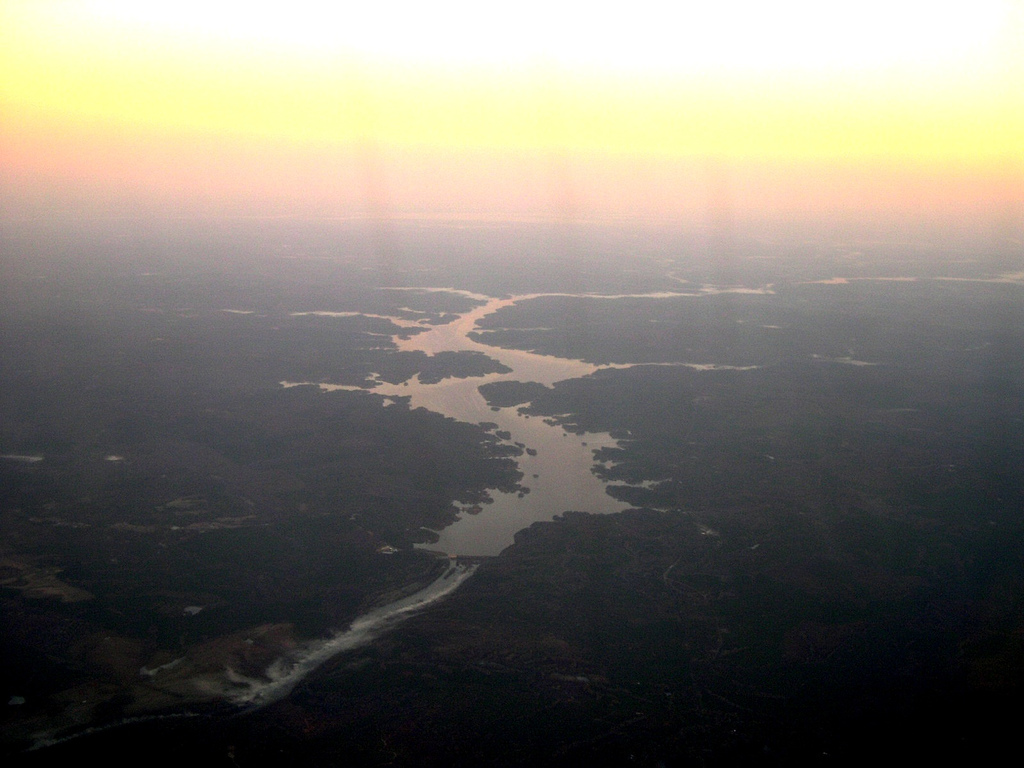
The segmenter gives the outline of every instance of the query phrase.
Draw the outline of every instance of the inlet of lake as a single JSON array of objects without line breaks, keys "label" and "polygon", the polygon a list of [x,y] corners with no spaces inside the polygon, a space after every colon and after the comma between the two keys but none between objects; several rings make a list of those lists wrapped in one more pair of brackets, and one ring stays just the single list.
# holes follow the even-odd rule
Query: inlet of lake
[{"label": "inlet of lake", "polygon": [[[422,407],[460,421],[474,423],[491,422],[511,434],[511,440],[532,450],[517,457],[524,478],[521,484],[531,489],[527,495],[490,491],[494,501],[476,515],[464,509],[456,522],[439,532],[440,539],[427,547],[454,555],[475,556],[494,555],[513,543],[515,533],[538,521],[551,520],[555,515],[568,510],[608,513],[624,510],[627,506],[605,493],[605,484],[593,473],[595,449],[617,444],[607,433],[571,434],[539,417],[532,417],[519,413],[517,406],[492,410],[478,390],[481,385],[498,381],[538,382],[549,386],[557,381],[588,376],[600,367],[585,362],[490,346],[468,338],[481,318],[513,303],[532,297],[495,298],[472,296],[486,302],[452,322],[410,335],[396,334],[395,341],[400,351],[421,351],[431,356],[443,352],[481,352],[510,368],[511,372],[460,379],[448,378],[433,384],[424,384],[416,378],[402,384],[379,383],[371,390],[374,394],[410,398],[410,408]],[[400,318],[391,318],[394,323],[408,327],[424,327]],[[322,389],[355,389],[351,387],[321,384]]]},{"label": "inlet of lake", "polygon": [[[475,515],[463,508],[458,521],[438,532],[439,540],[426,548],[463,556],[492,556],[513,543],[515,533],[539,521],[548,521],[560,513],[570,510],[604,514],[622,511],[629,506],[606,494],[606,484],[594,474],[595,450],[618,445],[608,433],[573,434],[544,419],[519,413],[519,406],[492,409],[478,390],[481,385],[500,381],[536,382],[548,386],[563,380],[588,376],[603,368],[629,368],[629,364],[598,366],[588,362],[487,345],[469,338],[479,320],[507,306],[542,296],[571,294],[537,294],[496,298],[451,289],[419,288],[410,291],[451,291],[484,303],[451,322],[409,335],[404,328],[424,329],[424,325],[399,317],[387,318],[402,329],[393,337],[399,351],[419,351],[431,356],[441,352],[473,352],[486,354],[512,371],[467,378],[447,378],[437,383],[423,384],[418,377],[398,385],[377,381],[371,392],[387,397],[410,397],[410,408],[422,407],[460,421],[475,423],[492,422],[512,436],[510,442],[524,445],[530,450],[517,458],[529,494],[490,492],[494,500]],[[622,298],[662,298],[703,295],[707,289],[697,293],[660,293],[616,296],[577,294],[573,297],[612,300]],[[708,364],[674,363],[700,370],[728,369],[734,366]],[[318,384],[323,390],[360,389],[352,386]],[[356,313],[313,312],[296,314],[351,315]],[[281,382],[285,386],[296,386],[309,382]]]}]

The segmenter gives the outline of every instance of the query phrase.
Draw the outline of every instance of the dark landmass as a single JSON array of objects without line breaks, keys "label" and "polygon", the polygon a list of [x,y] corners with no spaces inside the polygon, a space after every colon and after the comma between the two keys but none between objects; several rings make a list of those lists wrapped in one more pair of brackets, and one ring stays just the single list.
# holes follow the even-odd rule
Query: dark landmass
[{"label": "dark landmass", "polygon": [[[401,329],[385,318],[292,315],[306,306],[388,312],[411,306],[466,310],[477,303],[447,294],[360,290],[298,302],[302,282],[267,299],[275,281],[255,279],[235,296],[249,273],[195,280],[180,276],[100,274],[77,268],[41,270],[28,262],[9,268],[1,319],[4,333],[0,394],[0,454],[42,456],[40,461],[0,458],[0,617],[3,626],[0,694],[25,700],[0,712],[4,752],[25,747],[35,739],[217,698],[189,684],[188,678],[229,667],[255,675],[295,643],[346,625],[382,597],[426,583],[442,571],[436,556],[410,549],[456,519],[457,505],[487,502],[489,489],[519,491],[518,450],[478,427],[408,406],[408,398],[384,398],[362,391],[321,392],[316,386],[280,387],[281,380],[363,384],[371,372],[391,381],[477,375],[502,368],[482,354],[423,356],[396,352],[389,336]],[[176,664],[155,682],[139,671]],[[215,308],[242,306],[266,313],[241,314]],[[387,545],[399,550],[391,556],[378,552]]]},{"label": "dark landmass", "polygon": [[[667,234],[651,248],[630,228],[599,233],[580,249],[553,238],[577,229],[463,230],[449,242],[431,227],[382,230],[283,226],[269,239],[265,227],[184,237],[126,232],[121,239],[49,238],[56,255],[5,261],[0,452],[44,460],[0,459],[0,693],[26,699],[6,707],[0,721],[5,756],[28,765],[82,761],[222,765],[806,765],[951,760],[988,763],[1014,752],[1024,670],[1024,307],[1020,284],[946,281],[801,285],[837,276],[995,279],[1022,266],[1005,254],[986,264],[911,246],[738,243],[717,257]],[[369,372],[392,378],[478,375],[496,369],[487,356],[422,357],[395,351],[390,317],[440,323],[478,302],[459,294],[381,288],[451,284],[479,292],[689,290],[705,283],[753,289],[771,283],[775,293],[608,300],[550,297],[524,302],[490,317],[482,340],[600,362],[759,365],[743,371],[646,365],[543,386],[521,381],[481,387],[493,409],[516,406],[569,432],[610,431],[621,446],[597,451],[595,470],[633,510],[604,518],[576,512],[530,528],[447,599],[370,644],[334,658],[278,703],[244,714],[197,694],[189,680],[230,667],[254,675],[292,646],[437,576],[445,563],[410,546],[454,518],[457,503],[482,512],[490,488],[526,493],[497,424],[464,425],[372,393],[279,387],[279,380],[366,385]],[[125,725],[34,752],[20,752],[41,732],[60,736],[154,712],[196,716]],[[387,257],[365,257],[373,239],[390,244]],[[362,312],[358,318],[291,314],[296,311]],[[494,266],[522,256],[514,275]],[[166,683],[139,673],[167,667]]]},{"label": "dark landmass", "polygon": [[[554,523],[535,525],[445,604],[309,683],[276,717],[320,723],[322,742],[288,741],[312,765],[338,741],[365,746],[359,758],[370,764],[856,765],[871,760],[993,760],[1013,743],[1011,719],[1020,706],[1024,669],[1024,447],[1024,337],[1007,293],[1021,288],[966,285],[949,304],[927,292],[889,314],[890,285],[860,310],[867,317],[875,307],[893,326],[872,342],[884,365],[866,366],[777,352],[760,369],[741,371],[652,366],[606,371],[546,388],[517,382],[480,387],[493,406],[519,405],[571,432],[611,431],[622,444],[598,451],[598,475],[615,482],[611,493],[644,509],[605,517],[571,514]],[[805,325],[827,326],[835,309],[823,301],[805,309]],[[381,676],[388,681],[385,694],[366,693]],[[631,331],[609,324],[607,335]],[[350,715],[357,701],[367,715]]]},{"label": "dark landmass", "polygon": [[377,363],[377,371],[379,380],[393,384],[398,384],[409,380],[418,375],[419,381],[424,384],[435,384],[446,378],[468,378],[482,376],[493,373],[508,373],[512,370],[482,353],[470,352],[442,352],[429,356],[421,352],[406,352],[389,355]]},{"label": "dark landmass", "polygon": [[501,381],[482,385],[479,390],[489,405],[501,407],[510,407],[530,402],[535,397],[549,389],[545,386],[536,382]]},{"label": "dark landmass", "polygon": [[[1004,602],[1007,589],[1019,593],[1020,542],[987,530],[961,540],[964,560],[987,564],[965,577],[959,565],[942,557],[861,559],[869,527],[824,536],[819,521],[795,514],[764,515],[636,511],[607,517],[568,515],[554,524],[537,524],[447,603],[305,687],[290,704],[301,711],[352,712],[357,698],[370,712],[334,722],[340,736],[373,726],[397,764],[672,764],[695,765],[853,763],[876,756],[993,756],[1021,691],[1020,616]],[[906,553],[928,538],[913,526],[889,525],[875,532]],[[381,669],[391,684],[385,696],[366,695],[369,668]]]},{"label": "dark landmass", "polygon": [[[737,765],[856,765],[872,759],[996,759],[1009,740],[1020,694],[1022,634],[1005,597],[1020,590],[1019,550],[993,530],[973,538],[961,552],[972,561],[1002,564],[964,579],[958,563],[893,555],[881,563],[857,563],[864,533],[852,531],[825,546],[818,521],[798,515],[634,511],[605,517],[569,513],[553,524],[536,524],[446,602],[368,647],[334,660],[284,702],[230,723],[164,726],[156,735],[163,741],[173,734],[181,756],[252,765],[324,765],[336,760],[368,765]],[[81,741],[71,754],[128,756],[154,733],[143,730]],[[894,550],[915,550],[921,531],[891,525]]]},{"label": "dark landmass", "polygon": [[544,296],[516,303],[483,318],[473,339],[490,345],[527,350],[599,364],[680,363],[749,366],[802,358],[855,361],[883,364],[942,365],[951,351],[974,350],[970,357],[978,366],[1001,362],[992,356],[1014,348],[1024,316],[1018,284],[932,280],[911,282],[866,280],[834,285],[775,282],[769,294],[732,293],[658,298],[595,298]]}]

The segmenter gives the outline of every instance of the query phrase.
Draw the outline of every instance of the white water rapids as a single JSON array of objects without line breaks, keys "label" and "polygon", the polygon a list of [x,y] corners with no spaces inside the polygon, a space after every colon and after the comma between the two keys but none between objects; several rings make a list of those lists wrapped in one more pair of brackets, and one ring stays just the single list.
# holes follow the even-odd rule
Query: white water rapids
[{"label": "white water rapids", "polygon": [[263,706],[283,698],[308,674],[335,655],[364,645],[410,616],[448,595],[472,575],[477,566],[452,563],[443,575],[424,588],[406,597],[375,609],[355,619],[347,630],[341,631],[326,639],[309,642],[274,661],[266,670],[262,679],[246,677],[229,668],[226,673],[227,683],[221,693],[229,700],[238,705]]}]

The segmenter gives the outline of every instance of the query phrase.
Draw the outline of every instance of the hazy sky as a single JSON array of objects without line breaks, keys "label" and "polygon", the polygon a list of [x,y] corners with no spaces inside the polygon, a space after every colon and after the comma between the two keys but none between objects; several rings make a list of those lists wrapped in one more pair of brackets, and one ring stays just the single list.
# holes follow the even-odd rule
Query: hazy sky
[{"label": "hazy sky", "polygon": [[1024,147],[1024,3],[1009,0],[674,3],[635,1],[596,11],[591,2],[399,2],[366,4],[303,2],[64,2],[0,0],[0,181],[6,217],[169,214],[602,218],[612,216],[698,220],[717,205],[741,219],[805,214],[988,217],[1021,205]]}]

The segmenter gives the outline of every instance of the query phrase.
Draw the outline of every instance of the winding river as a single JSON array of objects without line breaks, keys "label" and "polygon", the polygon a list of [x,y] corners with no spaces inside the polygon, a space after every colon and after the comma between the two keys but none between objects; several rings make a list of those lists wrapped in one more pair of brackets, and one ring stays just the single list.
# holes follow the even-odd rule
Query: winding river
[{"label": "winding river", "polygon": [[[483,303],[449,323],[403,338],[404,328],[423,326],[400,317],[388,317],[399,328],[394,340],[400,351],[420,351],[432,356],[441,352],[481,352],[503,363],[511,372],[459,379],[452,377],[430,385],[416,379],[397,385],[377,381],[373,393],[387,397],[409,397],[412,409],[420,407],[469,423],[491,422],[510,434],[510,441],[527,447],[518,461],[530,494],[492,492],[493,502],[474,514],[465,508],[455,523],[439,532],[439,540],[426,547],[456,556],[492,556],[513,543],[515,533],[538,521],[546,521],[568,509],[610,514],[628,507],[605,493],[606,485],[593,473],[595,449],[617,445],[608,433],[571,434],[541,418],[520,414],[517,407],[491,408],[477,389],[483,384],[498,381],[538,382],[548,386],[562,380],[587,376],[604,367],[625,367],[629,365],[599,366],[581,361],[489,346],[468,338],[480,319],[509,305],[541,294],[495,298],[457,291]],[[348,629],[321,640],[305,643],[275,661],[258,680],[227,669],[225,676],[204,682],[208,691],[242,706],[259,707],[286,696],[303,678],[332,656],[365,644],[413,614],[444,598],[471,576],[476,566],[452,560],[448,570],[437,580],[412,595],[359,616]],[[319,384],[321,390],[364,389],[359,387]],[[705,371],[731,366],[683,364]],[[354,313],[316,312],[296,314],[349,315]],[[305,385],[309,382],[280,382],[284,387]],[[646,296],[692,295],[659,293]],[[622,298],[617,295],[591,298]]]},{"label": "winding river", "polygon": [[[598,366],[582,361],[484,345],[468,337],[480,319],[510,304],[550,293],[496,298],[444,288],[394,289],[398,290],[447,291],[466,295],[482,303],[452,322],[403,337],[406,328],[425,326],[401,317],[387,317],[398,327],[394,341],[400,351],[420,351],[432,356],[441,352],[479,352],[499,361],[511,372],[462,379],[449,378],[430,385],[416,379],[397,385],[376,381],[372,393],[388,397],[410,397],[410,408],[421,407],[461,421],[473,423],[491,422],[510,434],[510,441],[530,449],[517,458],[529,494],[492,492],[493,502],[475,514],[464,508],[457,521],[438,533],[440,540],[425,547],[455,556],[491,556],[512,544],[516,532],[568,510],[610,514],[628,507],[607,494],[605,484],[593,473],[595,449],[617,444],[607,433],[569,434],[557,425],[519,413],[518,407],[491,408],[477,389],[483,384],[500,381],[537,382],[548,386],[563,380],[587,376],[605,367],[626,368],[630,365]],[[208,696],[225,699],[241,707],[260,707],[287,696],[300,681],[331,657],[363,645],[456,590],[474,571],[477,566],[452,559],[443,575],[414,593],[356,618],[348,628],[318,640],[303,643],[278,658],[257,679],[228,668],[221,673],[203,676],[194,682]],[[167,717],[161,715],[126,720],[100,729],[85,729],[71,738],[99,730]],[[318,384],[323,390],[365,390],[361,387]],[[142,674],[154,677],[175,664],[149,670],[143,667]],[[680,364],[705,371],[731,366]],[[36,748],[60,742],[42,734]],[[359,313],[326,311],[294,314],[351,315]],[[650,298],[701,294],[659,293],[644,295]],[[306,385],[310,382],[280,382],[284,387]],[[37,457],[8,456],[18,461]],[[613,299],[625,296],[586,296]]]},{"label": "winding river", "polygon": [[[491,492],[494,501],[476,515],[465,508],[457,521],[439,532],[439,540],[427,548],[461,556],[492,556],[513,543],[515,533],[539,521],[547,521],[565,511],[574,510],[605,514],[621,511],[629,507],[606,494],[606,484],[594,474],[594,450],[618,444],[608,433],[571,434],[541,418],[520,414],[517,407],[491,408],[477,389],[484,384],[500,381],[538,382],[547,386],[563,380],[588,376],[603,368],[630,368],[633,364],[595,365],[588,362],[487,345],[468,337],[482,318],[518,302],[546,296],[598,299],[697,297],[722,292],[771,293],[771,287],[757,289],[704,286],[693,292],[665,292],[614,295],[547,293],[497,298],[450,288],[399,288],[385,289],[425,292],[449,292],[463,295],[483,303],[455,320],[403,338],[402,329],[425,326],[401,317],[386,317],[400,329],[393,338],[398,349],[435,355],[441,352],[474,352],[486,354],[511,369],[510,373],[447,379],[429,385],[416,379],[397,385],[377,381],[371,392],[385,396],[410,397],[410,408],[422,407],[458,420],[472,423],[491,422],[511,434],[511,442],[524,445],[530,450],[518,459],[529,494]],[[717,370],[737,367],[717,364],[667,363],[702,370]],[[318,384],[323,390],[360,389],[352,386]],[[350,315],[357,313],[315,312],[295,314]],[[297,386],[309,382],[281,382],[285,386]]]},{"label": "winding river", "polygon": [[[549,385],[567,379],[588,376],[602,367],[581,361],[489,346],[468,338],[481,318],[533,295],[498,298],[466,294],[485,303],[448,324],[432,326],[426,331],[403,338],[397,333],[394,340],[400,351],[420,351],[432,356],[440,352],[481,352],[509,367],[511,372],[460,379],[451,377],[435,384],[425,384],[416,379],[399,385],[380,383],[371,390],[378,395],[410,397],[410,408],[422,407],[461,421],[473,423],[492,422],[511,434],[511,442],[520,443],[532,451],[517,458],[524,477],[522,484],[531,490],[527,495],[490,491],[494,501],[476,515],[464,509],[457,522],[439,532],[439,541],[427,547],[454,555],[475,556],[495,555],[513,543],[515,533],[538,521],[552,520],[553,516],[569,509],[609,514],[628,507],[605,493],[605,484],[593,472],[595,449],[617,444],[607,433],[570,434],[540,418],[521,415],[516,407],[492,409],[477,389],[483,384],[499,381],[529,381]],[[391,318],[397,325],[423,327],[400,318]],[[357,389],[346,386],[321,384],[321,389]],[[300,384],[283,381],[284,386]]]},{"label": "winding river", "polygon": [[[424,326],[398,317],[387,318],[400,328],[394,339],[399,351],[421,351],[431,356],[441,352],[481,352],[503,363],[511,372],[463,379],[449,378],[430,385],[417,379],[397,385],[378,382],[372,392],[387,397],[409,397],[412,409],[420,407],[469,423],[493,422],[511,435],[510,441],[528,447],[518,461],[530,494],[491,492],[494,501],[476,514],[464,509],[455,523],[439,532],[439,540],[426,548],[464,556],[495,555],[513,542],[515,533],[536,521],[549,520],[564,510],[583,510],[601,513],[615,512],[627,507],[605,494],[605,484],[593,474],[594,450],[617,443],[606,433],[569,434],[557,426],[519,413],[516,407],[491,408],[477,389],[483,384],[502,380],[531,381],[549,385],[562,380],[590,375],[600,367],[580,361],[488,346],[468,338],[481,318],[515,302],[533,297],[496,298],[467,294],[483,304],[452,322],[403,338],[404,328]],[[303,678],[334,655],[362,646],[413,614],[444,598],[470,577],[477,566],[453,560],[442,577],[413,594],[356,618],[347,629],[297,647],[273,662],[259,678],[244,676],[231,669],[200,682],[205,691],[244,707],[260,707],[285,697]],[[324,390],[363,389],[349,386],[318,384]],[[349,315],[354,313],[315,312],[298,314]],[[300,386],[307,382],[282,382],[283,387]]]}]

